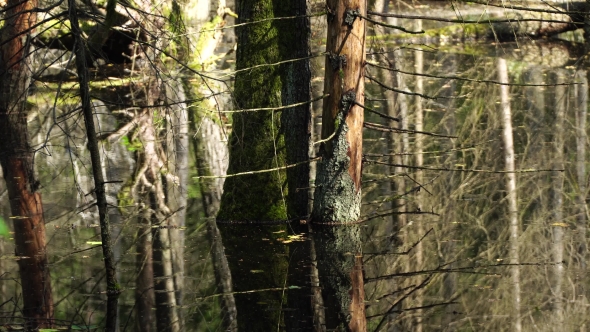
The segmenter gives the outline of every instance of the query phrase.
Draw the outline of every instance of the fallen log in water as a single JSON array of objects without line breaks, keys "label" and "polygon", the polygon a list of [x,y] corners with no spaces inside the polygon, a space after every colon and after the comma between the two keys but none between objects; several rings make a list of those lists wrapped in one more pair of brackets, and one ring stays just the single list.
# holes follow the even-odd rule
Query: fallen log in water
[{"label": "fallen log in water", "polygon": [[531,5],[527,7],[504,7],[501,16],[496,9],[492,12],[499,16],[490,16],[486,6],[481,6],[481,15],[472,15],[473,19],[468,19],[458,13],[455,18],[443,17],[436,17],[428,15],[408,15],[393,13],[368,12],[369,18],[375,19],[379,17],[386,18],[394,18],[408,20],[417,20],[442,22],[451,24],[442,27],[429,29],[420,34],[412,33],[401,33],[373,36],[372,38],[379,39],[397,44],[407,43],[418,44],[424,43],[429,44],[433,43],[442,44],[456,42],[490,40],[499,41],[514,41],[520,37],[524,37],[536,39],[553,36],[557,34],[582,28],[583,24],[583,12],[585,3],[581,2],[567,4],[567,8],[540,4]]}]

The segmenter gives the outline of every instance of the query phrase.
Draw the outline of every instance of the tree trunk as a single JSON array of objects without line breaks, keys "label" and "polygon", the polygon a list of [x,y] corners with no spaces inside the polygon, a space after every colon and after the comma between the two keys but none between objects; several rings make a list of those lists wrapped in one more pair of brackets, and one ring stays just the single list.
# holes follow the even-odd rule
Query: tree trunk
[{"label": "tree trunk", "polygon": [[[579,84],[574,88],[575,102],[575,124],[576,146],[576,183],[578,187],[576,194],[576,233],[574,242],[576,246],[578,263],[577,268],[584,271],[587,267],[587,253],[588,249],[587,240],[587,209],[586,202],[587,192],[586,147],[588,143],[587,138],[587,124],[588,94],[588,87],[587,71],[581,70],[576,73],[575,80]],[[577,304],[580,308],[587,308],[588,300],[587,287],[585,283],[576,282],[575,293],[580,295],[576,299]],[[585,324],[580,330],[584,330]],[[587,313],[587,309],[583,310]]]},{"label": "tree trunk", "polygon": [[363,109],[357,103],[362,105],[364,101],[365,32],[365,21],[352,16],[350,27],[344,19],[357,9],[363,16],[366,10],[364,1],[351,1],[346,7],[343,2],[334,0],[327,3],[331,13],[328,17],[328,33],[326,51],[324,93],[329,95],[324,101],[322,129],[322,139],[326,140],[320,148],[321,162],[319,162],[312,218],[313,222],[329,222],[348,223],[357,221],[360,215],[361,187]]},{"label": "tree trunk", "polygon": [[586,147],[587,143],[586,124],[588,96],[588,83],[586,71],[582,71],[576,74],[576,81],[580,83],[575,87],[576,103],[576,124],[576,179],[578,186],[578,193],[576,199],[578,205],[576,222],[578,244],[577,248],[579,263],[579,268],[586,269],[587,242],[586,237],[587,232],[586,219],[587,214],[586,203],[587,188],[586,169]]},{"label": "tree trunk", "polygon": [[[414,148],[416,155],[414,164],[418,167],[415,174],[415,179],[417,183],[421,185],[425,184],[424,172],[420,169],[424,164],[424,160],[423,156],[424,150],[424,136],[420,134],[415,136]],[[414,122],[416,131],[420,132],[424,131],[424,113],[422,96],[415,96],[415,118]],[[424,267],[424,251],[423,240],[416,245],[415,267],[415,271],[421,271]],[[421,74],[424,72],[424,58],[422,48],[414,51],[414,57],[415,61],[416,73]],[[416,321],[415,332],[423,332],[423,310],[419,308],[416,312]],[[425,195],[423,189],[417,194],[416,201],[416,209],[419,211],[423,210],[425,205]],[[424,233],[424,219],[421,215],[417,215],[416,219],[418,231],[417,236],[420,240]],[[421,76],[416,76],[415,91],[418,94],[424,94],[424,78]],[[422,307],[424,303],[424,290],[418,289],[416,297],[416,307]],[[422,20],[416,20],[416,30],[422,29]]]},{"label": "tree trunk", "polygon": [[[185,234],[184,230],[187,206],[189,173],[188,163],[189,135],[188,131],[189,123],[187,107],[185,103],[187,98],[180,75],[172,75],[175,79],[168,81],[164,88],[168,105],[165,112],[166,116],[166,148],[169,152],[168,163],[171,172],[178,179],[178,183],[172,183],[163,178],[166,195],[166,204],[170,210],[175,212],[170,218],[174,227],[168,228],[168,235],[171,246],[173,278],[177,306],[181,307],[183,303],[184,277],[184,252]],[[179,321],[183,322],[182,311],[177,309]]]},{"label": "tree trunk", "polygon": [[86,58],[84,44],[77,16],[77,12],[76,5],[74,0],[69,0],[68,4],[70,8],[69,14],[69,18],[73,34],[76,41],[75,53],[80,95],[88,144],[87,145],[90,152],[95,187],[96,203],[99,213],[101,235],[103,256],[105,266],[107,287],[107,303],[106,322],[105,331],[114,332],[118,330],[118,299],[120,292],[120,287],[117,282],[116,269],[110,233],[111,233],[106,196],[105,182],[103,176],[103,172],[100,151],[94,122],[95,118],[89,92],[89,79],[88,70],[85,60]]},{"label": "tree trunk", "polygon": [[[227,146],[224,142],[225,135],[222,128],[218,122],[208,117],[197,115],[198,109],[192,109],[190,115],[196,132],[194,145],[197,168],[197,172],[199,176],[199,185],[201,192],[204,214],[207,219],[207,231],[211,244],[211,258],[218,290],[223,293],[222,301],[223,331],[237,331],[237,313],[232,284],[232,278],[220,232],[215,221],[215,217],[219,210],[224,180],[222,176],[226,175],[227,165]],[[220,176],[219,178],[209,179],[203,176]]]},{"label": "tree trunk", "polygon": [[[513,311],[512,315],[513,323],[513,331],[518,332],[522,331],[521,311],[520,277],[519,242],[519,228],[516,186],[515,161],[511,113],[509,90],[509,86],[505,85],[500,85],[501,109],[501,114],[503,133],[504,152],[506,176],[506,188],[508,205],[510,246],[509,252],[511,276],[513,289],[512,288]],[[498,81],[502,83],[509,83],[508,78],[508,69],[505,59],[499,58],[497,61]]]},{"label": "tree trunk", "polygon": [[7,1],[4,25],[0,33],[0,161],[7,187],[15,233],[15,255],[20,258],[18,261],[24,305],[21,312],[25,320],[25,329],[34,330],[51,326],[54,312],[50,278],[46,249],[45,226],[41,196],[37,191],[39,184],[34,175],[34,154],[28,142],[26,99],[32,75],[30,63],[30,37],[33,32],[37,17],[35,10],[37,6],[37,0],[15,1]]},{"label": "tree trunk", "polygon": [[151,223],[149,218],[145,218],[140,215],[139,226],[137,233],[137,239],[136,250],[137,254],[136,263],[136,270],[137,272],[135,294],[135,323],[137,331],[150,332],[155,332],[156,322],[154,310],[155,306],[154,283],[153,265],[152,244]]},{"label": "tree trunk", "polygon": [[[552,291],[554,295],[553,308],[553,331],[558,331],[563,328],[564,320],[563,286],[565,267],[563,263],[564,259],[564,242],[563,207],[564,171],[552,171],[551,175],[552,183],[550,193],[551,205],[552,211],[551,218],[553,238],[552,245],[553,252],[552,259],[554,263],[553,272],[553,287]],[[566,88],[563,84],[555,87],[554,135],[552,139],[553,143],[553,162],[552,169],[561,170],[565,169],[564,158],[564,121],[566,112]],[[564,70],[558,70],[555,75],[555,83],[562,84],[566,82]]]},{"label": "tree trunk", "polygon": [[[311,71],[309,58],[311,54],[310,47],[310,22],[308,17],[304,17],[307,13],[307,0],[294,0],[275,4],[275,16],[279,17],[300,16],[296,19],[282,20],[276,23],[281,35],[279,48],[282,60],[295,59],[305,59],[281,65],[282,93],[282,101],[283,105],[309,102],[312,98],[311,89]],[[309,160],[311,144],[311,102],[287,109],[281,112],[281,124],[284,134],[287,165],[299,164],[286,170],[288,186],[287,209],[288,218],[307,219],[310,213],[309,208],[310,167]],[[310,299],[311,293],[310,264],[310,241],[294,241],[289,244],[289,259],[287,284],[302,287],[297,289],[290,289],[287,293],[287,305],[289,310],[285,311],[285,323],[288,331],[311,331],[313,327],[313,313]],[[308,227],[305,223],[295,222],[290,225],[287,230],[291,236],[300,236],[307,239]]]},{"label": "tree trunk", "polygon": [[[239,330],[275,330],[286,323],[288,329],[311,325],[311,301],[303,300],[310,291],[307,265],[301,262],[309,257],[307,248],[289,249],[301,246],[298,242],[287,246],[282,243],[288,229],[284,225],[235,225],[234,222],[263,223],[274,223],[291,218],[305,218],[307,214],[307,196],[309,169],[305,163],[308,159],[310,134],[310,104],[279,110],[246,111],[234,113],[230,143],[229,177],[225,181],[220,210],[217,217],[232,274],[241,278],[233,278],[235,292],[248,291],[267,288],[279,289],[292,282],[303,288],[278,291],[262,291],[236,295]],[[305,59],[280,65],[272,63],[308,56],[309,52],[307,41],[309,30],[307,18],[299,18],[294,20],[266,21],[241,26],[236,29],[237,45],[234,95],[237,108],[243,109],[279,107],[310,100],[310,81],[309,60]],[[277,17],[298,16],[306,14],[305,0],[287,3],[276,0],[245,0],[237,2],[238,24]],[[242,253],[258,246],[259,255],[245,257]],[[294,167],[287,173],[283,167],[293,162],[304,162],[300,166]],[[231,176],[239,172],[272,170],[255,174]],[[296,311],[276,309],[296,304]],[[299,225],[290,228],[299,233]],[[289,257],[288,252],[296,256]]]},{"label": "tree trunk", "polygon": [[[362,140],[363,110],[359,105],[364,104],[365,26],[365,21],[357,18],[354,13],[366,14],[366,1],[350,1],[345,5],[344,1],[332,0],[327,3],[328,19],[327,53],[325,69],[324,93],[330,95],[324,101],[322,132],[322,137],[325,141],[320,148],[321,161],[318,165],[314,203],[312,215],[318,259],[318,266],[326,310],[326,329],[338,328],[353,331],[366,331],[364,296],[364,284],[362,274],[362,250],[359,224],[354,223],[359,219],[361,198]],[[349,224],[344,227],[338,227],[344,224]]]},{"label": "tree trunk", "polygon": [[[206,98],[201,102],[189,105],[188,112],[189,120],[195,133],[193,146],[204,215],[207,221],[207,232],[211,247],[211,259],[218,291],[222,292],[221,307],[223,320],[222,327],[223,331],[237,332],[237,314],[236,305],[233,293],[231,273],[223,245],[221,235],[216,223],[215,218],[219,210],[227,168],[228,147],[226,143],[227,137],[224,127],[223,121],[216,112],[209,112],[208,109],[224,108],[224,101],[217,98]],[[205,18],[188,11],[182,12],[188,24],[175,27],[180,29],[177,33],[182,35],[184,26],[189,29],[189,34],[195,31],[198,38],[191,44],[188,39],[182,39],[178,41],[181,49],[180,60],[186,62],[191,61],[189,54],[198,54],[198,60],[206,70],[214,69],[213,52],[222,39],[222,30],[199,32],[205,24]],[[189,100],[199,100],[221,89],[209,81],[207,86],[193,83],[194,74],[183,77],[183,86]],[[209,6],[211,14],[206,19],[215,24],[215,28],[219,28],[224,25],[225,1],[200,1],[197,6]],[[197,44],[197,48],[190,47]]]},{"label": "tree trunk", "polygon": [[[275,24],[269,21],[237,27],[236,32],[238,41],[236,56],[236,73],[234,93],[236,105],[239,109],[245,109],[265,107],[280,107],[282,86],[279,66],[266,66],[244,71],[240,70],[254,66],[276,63],[281,60],[278,30]],[[285,166],[285,154],[284,135],[280,130],[280,113],[273,110],[234,113],[232,131],[229,144],[230,154],[228,174],[272,169]],[[217,219],[222,221],[241,220],[287,220],[286,190],[286,171],[280,170],[248,175],[230,177],[226,179],[219,213]],[[237,2],[238,23],[250,22],[276,17],[272,2],[268,0],[246,0]]]}]

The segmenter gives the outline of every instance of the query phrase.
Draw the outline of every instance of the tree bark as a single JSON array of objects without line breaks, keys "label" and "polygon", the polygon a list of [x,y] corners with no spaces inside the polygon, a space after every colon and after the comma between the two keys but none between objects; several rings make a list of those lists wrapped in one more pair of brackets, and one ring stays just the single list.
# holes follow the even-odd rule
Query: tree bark
[{"label": "tree bark", "polygon": [[[307,214],[308,164],[295,167],[287,173],[283,167],[290,163],[308,160],[310,133],[309,105],[281,109],[234,113],[229,146],[230,154],[228,173],[217,218],[232,274],[241,276],[233,279],[235,292],[272,288],[279,289],[292,281],[301,287],[282,291],[264,291],[235,295],[239,330],[274,330],[283,325],[288,329],[295,328],[304,321],[303,326],[311,326],[311,301],[295,300],[309,294],[309,272],[301,262],[309,256],[307,249],[290,250],[300,243],[286,245],[282,243],[288,229],[283,225],[263,226],[256,223],[283,221],[289,218],[305,218]],[[276,62],[304,57],[309,55],[307,18],[272,21],[268,19],[306,14],[305,1],[286,2],[275,0],[245,0],[237,2],[238,23],[257,22],[237,27],[236,73],[234,92],[236,106],[240,109],[278,107],[310,100],[310,79],[308,58],[280,65],[272,65]],[[249,175],[231,176],[236,173],[271,169],[274,171]],[[244,256],[252,247],[259,247],[260,254]],[[296,305],[298,310],[276,310],[291,305]],[[250,222],[255,225],[233,225],[237,222]],[[299,225],[291,228],[298,232]]]},{"label": "tree bark", "polygon": [[19,1],[9,0],[6,4],[5,20],[0,35],[0,161],[7,187],[15,233],[15,255],[19,258],[18,263],[24,304],[22,310],[26,330],[36,330],[40,328],[51,327],[54,310],[46,248],[45,225],[41,196],[37,191],[39,184],[34,175],[34,155],[28,141],[26,100],[31,79],[30,38],[37,20],[36,8],[37,0]]},{"label": "tree bark", "polygon": [[[223,120],[214,112],[206,111],[218,108],[223,109],[225,100],[214,98],[207,98],[201,102],[189,105],[188,114],[190,122],[195,133],[193,145],[204,216],[207,224],[207,232],[211,247],[211,259],[218,291],[223,293],[221,300],[222,330],[232,332],[237,331],[237,310],[233,293],[231,273],[222,240],[221,234],[217,226],[215,218],[219,210],[228,164],[228,157],[227,134],[225,130]],[[182,50],[180,58],[184,61],[190,61],[189,53],[197,53],[199,61],[206,70],[214,69],[215,65],[206,66],[215,63],[212,59],[214,50],[222,40],[222,30],[217,30],[213,32],[199,32],[197,41],[189,44],[187,39],[179,41]],[[203,84],[195,85],[192,81],[192,75],[183,78],[183,84],[188,100],[198,100],[219,90],[215,83],[209,82],[206,88]],[[224,0],[205,4],[216,11],[206,17],[211,23],[215,22],[215,28],[219,28],[226,24],[224,17],[226,8]],[[194,25],[194,31],[199,31],[204,25],[206,19],[202,16],[194,18],[189,11],[185,11],[186,19],[190,23],[192,19],[198,21]],[[195,50],[191,45],[199,45]],[[199,6],[205,5],[199,2]]]},{"label": "tree bark", "polygon": [[150,332],[156,331],[156,319],[154,313],[155,302],[153,265],[152,244],[151,224],[150,219],[140,216],[139,224],[139,228],[137,232],[137,238],[136,251],[137,255],[136,264],[137,277],[136,277],[135,300],[135,323],[137,331]]},{"label": "tree bark", "polygon": [[[355,224],[360,215],[361,189],[363,108],[358,105],[364,104],[365,28],[365,21],[358,18],[355,14],[366,15],[366,1],[345,1],[332,0],[327,2],[328,20],[327,52],[325,70],[324,94],[330,94],[324,101],[322,125],[322,137],[325,141],[320,148],[321,161],[318,165],[312,220],[314,227],[318,264],[326,311],[326,329],[338,328],[353,331],[366,331],[364,296],[364,284],[362,274],[362,249],[359,224]],[[345,227],[338,226],[346,223]]]},{"label": "tree bark", "polygon": [[[586,197],[587,193],[586,164],[586,145],[588,144],[586,131],[588,99],[588,82],[586,71],[581,71],[576,74],[576,81],[580,83],[575,87],[576,105],[575,127],[576,133],[576,180],[578,187],[576,202],[578,206],[577,211],[576,223],[577,233],[577,248],[579,268],[585,269],[587,265],[586,259],[587,251],[587,228],[586,224],[587,220]],[[579,294],[585,294],[583,291]]]},{"label": "tree bark", "polygon": [[[362,157],[362,143],[363,109],[357,103],[362,105],[364,101],[365,33],[365,21],[357,18],[352,13],[356,10],[365,16],[366,10],[365,1],[351,1],[346,5],[341,1],[328,1],[329,15],[324,84],[324,93],[329,95],[324,101],[322,132],[322,139],[326,140],[320,148],[321,162],[319,162],[312,218],[314,222],[328,222],[349,223],[358,220],[360,213]],[[349,22],[354,20],[349,26],[344,20],[348,18]]]},{"label": "tree bark", "polygon": [[[513,331],[519,332],[522,330],[521,309],[520,278],[519,242],[519,228],[516,185],[515,161],[511,112],[509,90],[509,86],[501,84],[500,89],[503,134],[502,135],[504,146],[505,169],[508,173],[506,175],[506,188],[508,205],[509,225],[509,255],[511,268],[513,311],[512,315],[513,325]],[[498,81],[502,83],[508,83],[508,69],[505,59],[499,58],[497,61]]]},{"label": "tree bark", "polygon": [[107,287],[107,302],[106,323],[105,330],[110,332],[118,331],[118,299],[120,292],[120,287],[117,282],[116,269],[110,233],[111,232],[109,220],[105,186],[102,167],[100,151],[94,123],[94,114],[89,93],[89,82],[88,69],[86,65],[86,53],[78,20],[76,5],[74,0],[69,0],[69,18],[76,43],[75,50],[80,95],[85,125],[86,133],[88,140],[87,146],[90,153],[95,187],[95,191],[99,215],[103,256],[105,266]]},{"label": "tree bark", "polygon": [[[550,191],[551,207],[552,211],[551,218],[553,238],[552,245],[552,256],[554,264],[553,271],[553,287],[552,291],[554,295],[553,306],[553,331],[559,331],[563,326],[564,313],[563,286],[565,267],[563,263],[564,259],[564,238],[563,215],[563,207],[564,183],[565,177],[563,171],[552,171],[551,175],[552,183]],[[566,102],[567,94],[565,85],[559,85],[555,87],[555,100],[553,146],[553,162],[552,169],[561,170],[565,169],[564,156],[564,122],[566,111]],[[566,82],[564,70],[558,70],[555,74],[555,83],[562,84]]]},{"label": "tree bark", "polygon": [[[311,54],[310,45],[310,22],[307,16],[307,0],[286,1],[274,2],[275,16],[280,17],[298,16],[298,18],[278,21],[277,25],[280,35],[279,49],[283,60],[296,59],[300,60],[281,65],[282,95],[282,105],[288,105],[307,102],[312,99],[311,88],[311,71],[309,58]],[[309,208],[310,167],[309,160],[311,145],[311,102],[283,110],[281,114],[281,124],[284,134],[286,153],[285,159],[287,165],[299,164],[286,170],[288,187],[287,206],[287,218],[307,219],[310,213]],[[313,313],[310,299],[311,293],[310,264],[310,241],[294,241],[289,244],[289,259],[287,284],[302,287],[297,289],[290,289],[287,293],[287,305],[289,309],[285,311],[285,324],[288,331],[311,331],[313,327]],[[287,230],[291,236],[301,236],[307,239],[308,227],[305,223],[294,222]]]},{"label": "tree bark", "polygon": [[[423,185],[425,180],[424,173],[420,168],[424,165],[424,160],[423,156],[424,150],[424,136],[419,134],[415,136],[414,148],[416,155],[415,160],[415,164],[418,168],[415,174],[415,179],[418,184]],[[415,117],[414,122],[416,131],[420,132],[424,131],[424,113],[422,96],[415,96]],[[420,272],[424,267],[424,249],[423,240],[416,245],[415,270]],[[424,56],[422,48],[414,51],[414,57],[415,61],[416,73],[421,74],[424,72]],[[415,332],[423,332],[423,310],[419,308],[416,312],[416,321]],[[415,91],[418,94],[424,94],[424,80],[422,76],[416,76]],[[420,214],[416,218],[418,231],[417,236],[420,240],[424,233],[424,219]],[[422,190],[417,194],[416,201],[416,208],[420,211],[424,209],[425,196]],[[421,289],[417,291],[416,302],[416,307],[422,307],[424,303],[424,291]],[[422,20],[416,20],[416,30],[422,29]]]},{"label": "tree bark", "polygon": [[[234,92],[236,106],[240,109],[281,106],[281,79],[279,66],[265,66],[245,71],[239,71],[253,66],[270,64],[281,61],[278,30],[275,24],[269,21],[237,27],[236,32],[238,41],[236,55],[236,73]],[[280,112],[268,111],[242,112],[233,114],[233,122],[229,145],[230,151],[228,174],[277,168],[285,165],[285,154],[284,135],[281,131]],[[275,171],[226,178],[220,209],[217,219],[222,221],[239,220],[287,220],[286,194],[288,189],[285,182],[286,172],[280,169]],[[237,2],[238,24],[276,17],[271,0],[245,0]]]}]

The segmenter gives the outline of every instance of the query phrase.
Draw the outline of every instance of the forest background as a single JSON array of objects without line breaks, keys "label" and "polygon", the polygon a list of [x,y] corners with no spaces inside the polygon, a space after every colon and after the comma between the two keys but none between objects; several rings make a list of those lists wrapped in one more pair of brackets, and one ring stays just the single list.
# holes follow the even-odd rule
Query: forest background
[{"label": "forest background", "polygon": [[590,20],[586,2],[514,2],[290,1],[75,1],[10,0],[3,4],[0,42],[0,162],[4,181],[0,181],[0,330],[272,331],[348,330],[352,331],[513,330],[585,330],[588,323],[586,122],[588,93],[586,33],[590,33]]}]

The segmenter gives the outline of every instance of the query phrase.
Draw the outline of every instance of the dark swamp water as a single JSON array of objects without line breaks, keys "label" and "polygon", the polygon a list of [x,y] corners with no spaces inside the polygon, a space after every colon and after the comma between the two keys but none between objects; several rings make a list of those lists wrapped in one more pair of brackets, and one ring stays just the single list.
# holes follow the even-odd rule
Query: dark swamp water
[{"label": "dark swamp water", "polygon": [[[587,135],[588,77],[581,44],[575,43],[576,34],[543,40],[520,38],[515,42],[397,44],[374,28],[368,31],[367,52],[366,107],[402,120],[399,124],[368,110],[365,114],[362,225],[366,317],[368,331],[585,331],[589,323],[588,234],[587,226],[588,142]],[[158,137],[174,148],[168,157],[169,165],[155,165],[166,180],[158,199],[166,200],[167,211],[151,211],[157,223],[150,226],[141,221],[150,205],[141,192],[150,187],[141,166],[162,161],[156,157],[160,152],[146,141],[140,129],[102,141],[103,169],[106,178],[118,281],[122,289],[118,310],[120,331],[145,331],[144,323],[158,331],[153,300],[144,301],[151,289],[168,297],[167,313],[172,323],[165,329],[180,331],[220,331],[235,310],[252,313],[246,320],[274,320],[275,331],[291,330],[303,303],[312,301],[318,306],[317,270],[311,257],[301,257],[301,252],[313,252],[313,241],[295,225],[221,225],[243,235],[240,271],[223,270],[222,243],[199,184],[194,145],[201,139],[209,143],[221,170],[227,161],[226,132],[209,129],[207,120],[200,119],[196,126],[181,126],[189,117],[179,106],[170,113],[177,119],[168,121],[165,115],[151,117],[155,125],[167,133]],[[29,100],[32,106],[28,119],[30,145],[35,149],[35,170],[40,183],[46,227],[47,249],[56,323],[74,330],[100,330],[105,318],[106,285],[97,210],[93,205],[93,183],[82,118],[77,113],[76,88],[74,84],[37,81]],[[0,182],[0,215],[9,232],[0,238],[0,331],[19,329],[22,295],[17,261],[27,257],[14,257],[13,222],[4,177]],[[123,78],[95,81],[96,98],[93,102],[102,133],[114,133],[138,113],[136,109],[117,107],[113,101],[130,91]],[[314,96],[322,95],[323,56],[312,59]],[[220,279],[229,284],[231,279],[251,282],[251,289],[226,294]],[[283,272],[306,268],[313,287],[304,288],[298,279]],[[220,60],[212,74],[222,76],[231,71],[232,59]],[[314,103],[314,133],[321,132],[321,100]],[[216,52],[224,53],[233,46],[230,34]],[[212,181],[212,193],[221,191],[223,178]],[[153,243],[167,239],[159,253],[151,252]],[[400,21],[395,24],[418,25],[415,21]],[[386,85],[409,94],[387,90]],[[162,269],[161,277],[149,269]],[[392,133],[386,127],[402,128]],[[393,72],[379,66],[396,67]],[[317,29],[325,27],[318,18]]]}]

